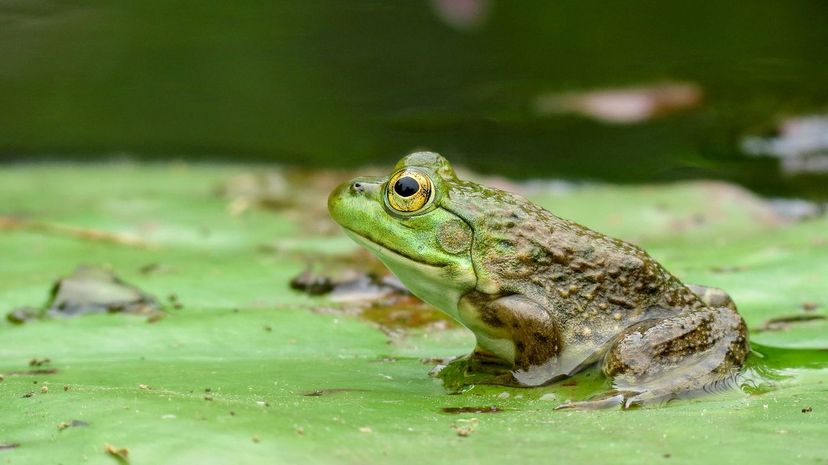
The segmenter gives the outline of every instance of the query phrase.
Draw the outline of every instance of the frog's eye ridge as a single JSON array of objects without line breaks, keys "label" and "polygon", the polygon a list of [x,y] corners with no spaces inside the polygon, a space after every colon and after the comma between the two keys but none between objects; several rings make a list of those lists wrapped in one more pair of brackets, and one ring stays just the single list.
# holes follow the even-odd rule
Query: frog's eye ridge
[{"label": "frog's eye ridge", "polygon": [[432,197],[432,183],[428,175],[418,170],[410,168],[406,168],[393,174],[390,178],[387,185],[386,192],[387,204],[395,211],[401,213],[413,213],[421,210],[428,205]]}]

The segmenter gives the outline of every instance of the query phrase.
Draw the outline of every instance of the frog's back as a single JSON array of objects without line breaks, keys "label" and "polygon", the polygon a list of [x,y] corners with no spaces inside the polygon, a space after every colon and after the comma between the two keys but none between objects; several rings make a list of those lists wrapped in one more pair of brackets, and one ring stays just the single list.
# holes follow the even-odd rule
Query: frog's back
[{"label": "frog's back", "polygon": [[477,291],[493,294],[523,293],[552,309],[565,325],[568,320],[578,321],[583,333],[599,331],[603,325],[619,327],[644,318],[649,308],[658,307],[663,311],[705,306],[691,291],[640,248],[626,242],[603,235],[571,221],[563,219],[517,195],[462,182],[458,188],[453,188],[449,204],[451,209],[471,224],[475,232],[473,254],[478,280]]}]

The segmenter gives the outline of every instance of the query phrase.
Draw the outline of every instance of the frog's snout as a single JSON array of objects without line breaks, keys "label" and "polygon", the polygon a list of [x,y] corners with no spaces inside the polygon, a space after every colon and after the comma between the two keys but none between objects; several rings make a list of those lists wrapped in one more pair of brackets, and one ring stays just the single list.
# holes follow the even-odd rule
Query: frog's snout
[{"label": "frog's snout", "polygon": [[328,209],[330,214],[334,220],[341,224],[343,218],[350,211],[364,209],[366,201],[371,202],[379,198],[378,195],[380,184],[367,178],[357,178],[342,184],[332,191],[328,198]]},{"label": "frog's snout", "polygon": [[327,207],[328,205],[328,210],[332,217],[336,220],[336,214],[338,205],[340,205],[343,200],[343,195],[354,185],[351,183],[345,183],[340,185],[332,191],[328,198]]}]

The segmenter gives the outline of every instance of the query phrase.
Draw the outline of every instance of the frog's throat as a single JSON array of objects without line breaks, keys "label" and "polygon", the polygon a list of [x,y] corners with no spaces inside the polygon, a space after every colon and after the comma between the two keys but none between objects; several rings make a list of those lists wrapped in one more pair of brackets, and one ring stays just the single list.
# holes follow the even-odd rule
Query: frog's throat
[{"label": "frog's throat", "polygon": [[449,265],[437,265],[420,262],[399,253],[373,241],[347,228],[343,228],[347,235],[358,244],[364,247],[378,257],[400,280],[415,296],[436,307],[459,322],[458,305],[460,298],[475,286],[462,285],[476,279],[473,273],[460,279],[449,270]]}]

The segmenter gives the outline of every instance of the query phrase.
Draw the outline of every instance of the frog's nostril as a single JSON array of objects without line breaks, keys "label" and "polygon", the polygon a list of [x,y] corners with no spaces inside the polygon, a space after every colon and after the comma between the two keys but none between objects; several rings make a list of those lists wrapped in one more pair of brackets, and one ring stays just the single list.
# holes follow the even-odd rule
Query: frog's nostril
[{"label": "frog's nostril", "polygon": [[358,192],[363,192],[364,190],[364,186],[359,182],[354,182],[351,187],[353,191]]}]

